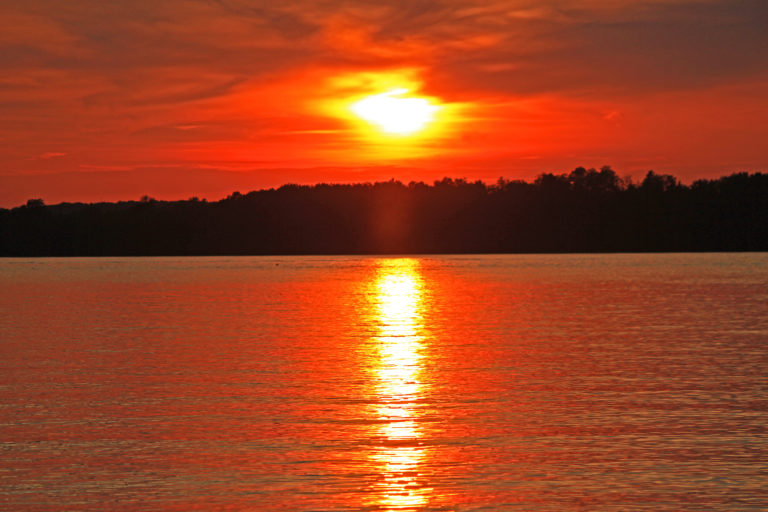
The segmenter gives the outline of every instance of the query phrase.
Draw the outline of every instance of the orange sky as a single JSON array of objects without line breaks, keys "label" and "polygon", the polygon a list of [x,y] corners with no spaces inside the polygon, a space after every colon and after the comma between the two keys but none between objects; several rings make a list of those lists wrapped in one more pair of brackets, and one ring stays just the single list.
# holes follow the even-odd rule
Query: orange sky
[{"label": "orange sky", "polygon": [[[611,165],[621,175],[640,176],[650,169],[679,176],[684,182],[741,171],[768,171],[768,3],[763,0],[526,0],[358,1],[134,0],[130,2],[31,0],[0,3],[0,206],[15,206],[34,196],[49,202],[136,199],[145,194],[170,200],[196,196],[217,199],[235,190],[244,191],[287,183],[348,182],[395,179],[431,181],[446,176],[495,181],[499,176],[529,179],[542,172],[566,172],[575,167]],[[383,135],[348,109],[355,100],[395,88],[409,89],[410,96],[427,98],[440,108],[426,130],[410,136]]]}]

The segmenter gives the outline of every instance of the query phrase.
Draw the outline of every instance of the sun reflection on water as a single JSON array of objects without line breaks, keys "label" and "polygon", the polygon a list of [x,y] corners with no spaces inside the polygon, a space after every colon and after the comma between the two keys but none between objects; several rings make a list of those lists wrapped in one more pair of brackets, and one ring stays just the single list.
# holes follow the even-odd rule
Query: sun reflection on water
[{"label": "sun reflection on water", "polygon": [[381,260],[376,272],[374,294],[376,321],[378,328],[376,339],[378,350],[378,359],[374,368],[378,401],[376,412],[380,425],[378,433],[381,443],[372,457],[381,471],[382,478],[376,486],[377,504],[385,510],[395,511],[416,510],[427,504],[430,490],[421,480],[419,471],[425,457],[425,453],[420,441],[422,434],[419,424],[418,404],[423,394],[424,386],[421,380],[423,352],[423,317],[424,302],[418,261],[413,259]]}]

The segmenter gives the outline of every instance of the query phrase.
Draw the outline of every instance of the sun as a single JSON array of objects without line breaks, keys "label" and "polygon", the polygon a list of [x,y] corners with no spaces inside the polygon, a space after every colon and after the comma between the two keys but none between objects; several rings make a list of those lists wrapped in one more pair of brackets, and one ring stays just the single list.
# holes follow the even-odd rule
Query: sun
[{"label": "sun", "polygon": [[434,118],[435,113],[439,110],[440,106],[434,105],[428,98],[407,96],[409,90],[404,88],[398,88],[379,94],[366,97],[351,105],[351,110],[359,117],[377,127],[385,133],[393,135],[411,135],[423,130]]}]

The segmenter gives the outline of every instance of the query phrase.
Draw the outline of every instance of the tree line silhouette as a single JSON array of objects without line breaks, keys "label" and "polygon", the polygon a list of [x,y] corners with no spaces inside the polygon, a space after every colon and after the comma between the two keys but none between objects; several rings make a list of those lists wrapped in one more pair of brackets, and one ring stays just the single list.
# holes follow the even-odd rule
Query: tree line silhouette
[{"label": "tree line silhouette", "polygon": [[500,179],[494,184],[446,178],[429,185],[417,181],[406,184],[397,181],[357,184],[286,185],[279,188],[232,195],[215,203],[203,200],[159,201],[145,196],[139,201],[88,204],[64,203],[49,206],[35,198],[14,209],[0,209],[0,256],[208,255],[450,253],[608,252],[685,251],[768,251],[768,173],[738,173],[712,180],[697,180],[689,186],[681,184],[674,176],[648,172],[640,184],[619,177],[609,166],[599,170],[580,167],[567,174],[542,174],[532,182]]}]

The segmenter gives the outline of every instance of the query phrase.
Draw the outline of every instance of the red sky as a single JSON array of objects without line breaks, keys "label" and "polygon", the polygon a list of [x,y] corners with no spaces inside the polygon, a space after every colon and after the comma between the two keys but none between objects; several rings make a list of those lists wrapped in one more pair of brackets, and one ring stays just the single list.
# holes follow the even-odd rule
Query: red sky
[{"label": "red sky", "polygon": [[[530,179],[542,172],[567,172],[577,166],[613,166],[620,175],[642,176],[648,169],[674,174],[685,182],[742,171],[768,171],[768,3],[763,0],[441,0],[357,1],[135,0],[117,3],[100,0],[28,0],[0,5],[0,207],[16,206],[33,197],[55,202],[136,199],[145,194],[166,200],[198,196],[217,199],[230,193],[289,183],[351,182],[393,179],[430,181],[445,176],[494,181],[499,177]],[[349,113],[355,99],[402,87],[442,107],[429,129],[417,136],[385,137]]]}]

